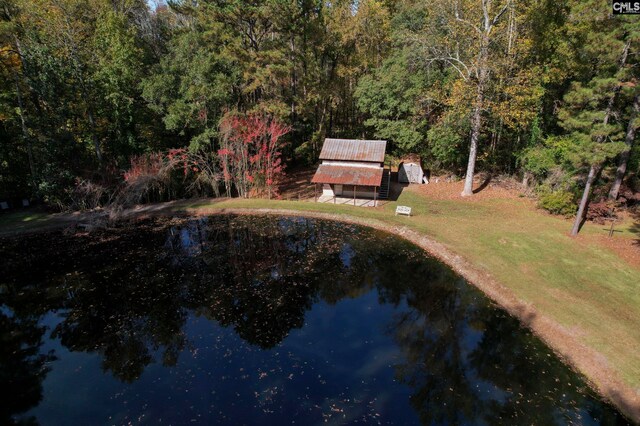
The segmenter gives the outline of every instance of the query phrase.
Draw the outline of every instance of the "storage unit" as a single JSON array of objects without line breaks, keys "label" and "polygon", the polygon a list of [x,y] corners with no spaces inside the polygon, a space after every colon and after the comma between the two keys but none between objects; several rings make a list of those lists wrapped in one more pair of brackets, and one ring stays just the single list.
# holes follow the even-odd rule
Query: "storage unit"
[{"label": "storage unit", "polygon": [[398,167],[398,181],[401,183],[419,183],[417,184],[429,183],[422,167],[420,157],[416,155],[405,156]]}]

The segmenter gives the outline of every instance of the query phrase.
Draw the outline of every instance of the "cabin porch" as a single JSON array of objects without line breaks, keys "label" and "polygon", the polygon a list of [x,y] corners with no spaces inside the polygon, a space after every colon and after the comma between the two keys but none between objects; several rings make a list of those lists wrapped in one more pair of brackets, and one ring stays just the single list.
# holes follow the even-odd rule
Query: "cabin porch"
[{"label": "cabin porch", "polygon": [[315,200],[319,203],[330,203],[338,205],[354,205],[360,207],[375,207],[379,206],[380,200],[356,198],[357,199],[344,197],[324,195],[321,195]]},{"label": "cabin porch", "polygon": [[380,186],[376,185],[351,185],[343,184],[321,183],[315,182],[315,200],[318,202],[331,202],[335,204],[350,204],[356,206],[376,206],[379,198],[380,190]]}]

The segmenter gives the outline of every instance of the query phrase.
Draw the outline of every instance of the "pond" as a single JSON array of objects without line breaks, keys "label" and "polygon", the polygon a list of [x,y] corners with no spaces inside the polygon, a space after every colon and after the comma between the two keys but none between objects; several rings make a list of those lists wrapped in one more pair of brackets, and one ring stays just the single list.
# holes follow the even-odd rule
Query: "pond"
[{"label": "pond", "polygon": [[0,240],[0,384],[5,395],[0,406],[0,423],[79,424],[318,424],[323,423],[444,424],[627,424],[623,415],[601,400],[535,336],[450,269],[403,240],[378,231],[334,222],[299,218],[247,216],[214,216],[206,218],[149,219],[113,229],[70,235],[60,231]]}]

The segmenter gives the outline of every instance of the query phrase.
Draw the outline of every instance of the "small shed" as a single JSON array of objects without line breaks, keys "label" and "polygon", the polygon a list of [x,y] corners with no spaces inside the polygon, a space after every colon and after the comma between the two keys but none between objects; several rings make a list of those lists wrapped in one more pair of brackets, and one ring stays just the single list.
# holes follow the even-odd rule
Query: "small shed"
[{"label": "small shed", "polygon": [[417,155],[413,154],[404,157],[401,161],[398,167],[398,181],[401,183],[416,183],[420,184],[429,182],[422,167],[421,158]]},{"label": "small shed", "polygon": [[[322,187],[322,197],[329,197],[335,201],[335,197],[341,197],[358,198],[370,198],[374,200],[388,197],[388,172],[385,176],[384,163],[386,141],[380,140],[369,140],[335,139],[327,138],[324,142],[319,158],[322,162],[319,166],[311,182]],[[387,181],[383,182],[383,177],[387,177]]]}]

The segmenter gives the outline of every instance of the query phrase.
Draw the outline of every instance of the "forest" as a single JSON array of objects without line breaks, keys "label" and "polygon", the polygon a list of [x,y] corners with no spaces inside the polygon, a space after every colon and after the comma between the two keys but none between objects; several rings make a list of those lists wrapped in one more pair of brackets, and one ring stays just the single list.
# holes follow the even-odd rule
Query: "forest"
[{"label": "forest", "polygon": [[610,2],[591,0],[181,0],[150,3],[143,0],[0,0],[0,199],[28,198],[58,210],[91,208],[115,203],[120,205],[193,196],[278,197],[278,183],[288,169],[314,165],[325,137],[388,139],[387,153],[397,157],[411,153],[419,154],[433,173],[448,173],[466,181],[462,195],[471,196],[474,173],[513,176],[550,212],[582,219],[589,202],[607,209],[640,201],[640,149],[634,143],[640,109],[640,92],[637,86],[640,19],[632,15],[613,15]]}]

